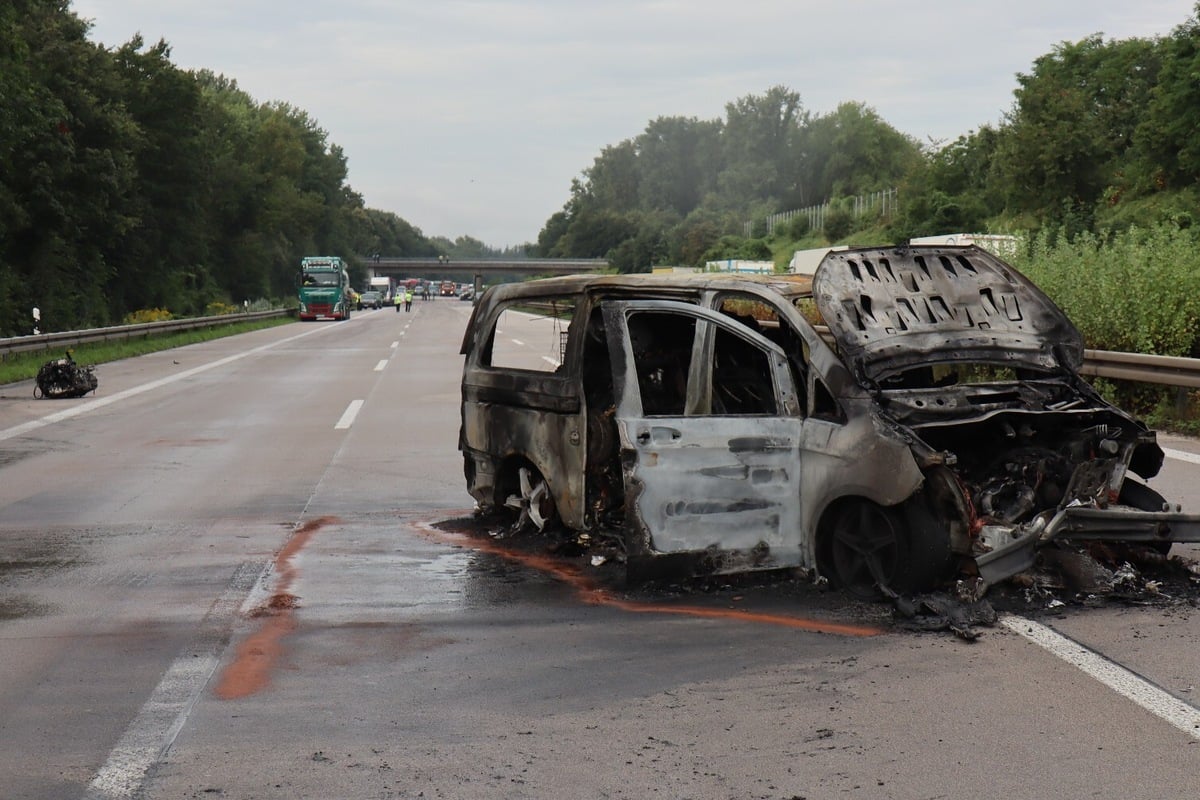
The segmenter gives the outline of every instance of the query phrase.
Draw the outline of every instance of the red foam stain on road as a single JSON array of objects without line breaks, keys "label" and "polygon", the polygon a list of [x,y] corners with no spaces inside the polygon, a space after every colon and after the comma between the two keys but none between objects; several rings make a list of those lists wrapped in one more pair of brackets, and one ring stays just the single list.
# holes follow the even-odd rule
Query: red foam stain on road
[{"label": "red foam stain on road", "polygon": [[546,573],[571,586],[586,604],[612,607],[631,613],[669,614],[712,619],[725,619],[786,627],[816,632],[857,637],[875,636],[885,632],[876,627],[834,622],[780,614],[694,606],[638,602],[619,598],[610,591],[601,587],[574,565],[547,554],[525,552],[508,547],[492,539],[479,538],[463,533],[439,529],[423,523],[417,523],[417,528],[430,537],[449,544],[466,547],[505,558]]},{"label": "red foam stain on road", "polygon": [[304,548],[319,529],[338,520],[327,516],[311,520],[296,529],[283,548],[275,557],[274,568],[277,578],[273,594],[266,604],[252,612],[252,616],[262,619],[260,627],[239,645],[234,659],[223,671],[214,689],[216,697],[227,700],[246,697],[264,689],[269,683],[271,674],[283,651],[283,639],[297,626],[293,613],[298,604],[298,598],[289,592],[298,572],[291,559]]}]

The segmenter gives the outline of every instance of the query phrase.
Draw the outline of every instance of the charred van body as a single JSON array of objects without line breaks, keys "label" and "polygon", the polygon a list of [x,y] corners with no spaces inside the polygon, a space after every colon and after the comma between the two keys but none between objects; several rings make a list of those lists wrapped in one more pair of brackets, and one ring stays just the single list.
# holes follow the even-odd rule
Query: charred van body
[{"label": "charred van body", "polygon": [[803,566],[859,594],[927,589],[965,568],[992,584],[1026,569],[1057,540],[1118,540],[1166,550],[1174,541],[1200,541],[1200,516],[1171,512],[1143,481],[1156,475],[1164,458],[1152,431],[1099,396],[1079,375],[1083,349],[1078,331],[1055,305],[1015,269],[978,247],[857,248],[828,254],[811,280],[801,276],[666,275],[574,276],[492,288],[480,298],[465,336],[461,442],[468,489],[484,511],[509,511],[516,526],[537,529],[552,525],[614,537],[623,545],[631,573],[644,574],[664,564],[699,573]]}]

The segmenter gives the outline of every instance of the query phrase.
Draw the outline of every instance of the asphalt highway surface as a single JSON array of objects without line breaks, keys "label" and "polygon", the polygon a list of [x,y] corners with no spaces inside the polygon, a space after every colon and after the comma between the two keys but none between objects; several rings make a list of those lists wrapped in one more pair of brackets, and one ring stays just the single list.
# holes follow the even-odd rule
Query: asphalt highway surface
[{"label": "asphalt highway surface", "polygon": [[[34,400],[31,383],[0,386],[0,799],[148,798],[697,798],[1195,798],[1200,759],[1200,612],[1190,597],[1056,604],[1050,596],[1012,607],[975,642],[897,626],[885,605],[854,603],[798,580],[712,582],[629,589],[605,566],[529,541],[506,541],[473,517],[458,451],[460,344],[471,304],[441,299],[414,302],[411,312],[368,311],[343,322],[300,323],[100,366],[98,394],[72,400]],[[1200,510],[1200,442],[1160,436],[1171,455],[1154,487],[1187,510]]]}]

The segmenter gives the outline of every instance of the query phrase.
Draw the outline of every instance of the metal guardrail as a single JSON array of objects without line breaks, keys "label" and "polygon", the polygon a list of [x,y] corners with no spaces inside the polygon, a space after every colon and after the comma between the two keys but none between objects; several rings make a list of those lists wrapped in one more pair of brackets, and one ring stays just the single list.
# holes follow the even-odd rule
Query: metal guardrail
[{"label": "metal guardrail", "polygon": [[286,316],[294,313],[285,309],[268,311],[245,312],[196,318],[191,318],[73,331],[58,332],[0,339],[0,358],[6,358],[16,353],[44,351],[91,343],[122,340],[147,336],[213,327],[240,322]]},{"label": "metal guardrail", "polygon": [[1085,377],[1099,377],[1188,388],[1200,388],[1200,359],[1094,350],[1084,350],[1085,361],[1080,371]]},{"label": "metal guardrail", "polygon": [[[134,338],[149,335],[212,327],[235,322],[291,315],[289,309],[184,319],[75,331],[52,333],[0,339],[0,359],[19,352],[42,351],[88,343]],[[1200,388],[1200,359],[1139,354],[1097,350],[1084,350],[1085,360],[1080,372],[1085,377],[1099,377],[1188,388]]]}]

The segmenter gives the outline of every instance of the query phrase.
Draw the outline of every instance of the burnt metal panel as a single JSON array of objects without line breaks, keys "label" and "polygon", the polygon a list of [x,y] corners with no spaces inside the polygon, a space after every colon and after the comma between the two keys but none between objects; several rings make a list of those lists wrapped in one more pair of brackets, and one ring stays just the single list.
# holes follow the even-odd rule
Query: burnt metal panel
[{"label": "burnt metal panel", "polygon": [[[564,524],[573,529],[584,529],[584,446],[582,436],[582,416],[574,414],[557,414],[518,405],[503,405],[466,402],[464,408],[463,451],[468,458],[482,458],[491,468],[483,473],[490,478],[507,466],[513,469],[518,462],[529,461],[546,480],[554,498],[558,513]],[[499,498],[481,496],[472,491],[477,500],[488,505]],[[492,490],[491,485],[482,491]]]},{"label": "burnt metal panel", "polygon": [[842,353],[861,380],[873,383],[909,368],[939,360],[1000,363],[1046,371],[1062,368],[1077,371],[1082,362],[1082,338],[1068,318],[1043,292],[1011,266],[979,247],[910,246],[893,248],[859,248],[826,254],[813,279],[814,298]]},{"label": "burnt metal panel", "polygon": [[617,418],[622,446],[627,519],[642,535],[641,547],[656,554],[712,550],[754,553],[761,567],[800,564],[803,533],[800,524],[801,439],[803,419],[783,414],[734,416],[708,414],[647,416],[643,409],[627,317],[639,311],[674,313],[696,320],[694,339],[685,349],[691,359],[684,393],[692,403],[708,394],[695,388],[710,379],[712,337],[705,328],[722,327],[775,357],[768,360],[771,384],[779,408],[797,406],[783,351],[767,339],[711,310],[669,301],[606,302],[604,312],[617,390]]}]

